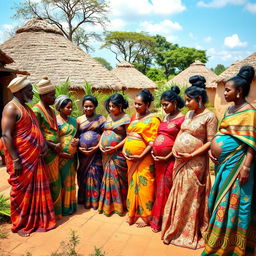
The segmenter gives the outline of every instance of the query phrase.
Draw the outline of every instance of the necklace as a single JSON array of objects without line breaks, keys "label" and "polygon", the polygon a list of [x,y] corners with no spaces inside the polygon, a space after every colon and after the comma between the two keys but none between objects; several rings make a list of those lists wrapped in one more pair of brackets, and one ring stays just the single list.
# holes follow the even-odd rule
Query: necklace
[{"label": "necklace", "polygon": [[246,101],[245,102],[237,106],[233,105],[235,106],[231,106],[234,108],[232,108],[232,112],[234,113],[241,109],[242,108],[249,103]]}]

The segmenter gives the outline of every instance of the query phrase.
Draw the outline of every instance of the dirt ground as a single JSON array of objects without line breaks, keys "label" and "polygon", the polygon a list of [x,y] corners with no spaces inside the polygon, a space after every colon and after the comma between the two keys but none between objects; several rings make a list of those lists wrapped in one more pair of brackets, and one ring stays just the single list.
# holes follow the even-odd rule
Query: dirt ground
[{"label": "dirt ground", "polygon": [[[88,256],[94,252],[94,247],[100,248],[101,252],[105,252],[105,256],[193,256],[199,256],[203,250],[192,250],[178,247],[171,245],[164,245],[160,238],[161,233],[153,233],[149,227],[141,228],[134,226],[129,226],[126,222],[126,217],[120,217],[117,215],[107,217],[93,210],[85,210],[82,206],[78,206],[78,210],[73,216],[64,217],[59,221],[56,229],[43,233],[32,233],[30,237],[23,238],[14,233],[10,232],[11,224],[2,224],[1,229],[7,230],[8,234],[7,239],[0,239],[0,256],[22,256],[29,252],[34,256],[49,256],[57,250],[61,251],[61,247],[60,243],[63,241],[67,242],[70,237],[71,230],[76,230],[79,237],[79,243],[77,247],[77,251],[80,256]],[[0,168],[0,194],[9,195],[10,187],[7,181],[8,175],[5,168]]]}]

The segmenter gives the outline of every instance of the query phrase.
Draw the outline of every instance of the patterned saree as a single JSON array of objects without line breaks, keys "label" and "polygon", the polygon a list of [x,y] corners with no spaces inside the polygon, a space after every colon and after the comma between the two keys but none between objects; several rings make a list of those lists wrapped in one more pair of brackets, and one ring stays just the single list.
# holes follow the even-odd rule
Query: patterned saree
[{"label": "patterned saree", "polygon": [[[43,158],[46,164],[46,172],[49,180],[52,198],[54,204],[55,214],[57,219],[60,219],[62,215],[62,206],[61,189],[62,185],[61,182],[61,178],[59,170],[59,157],[53,149],[49,148],[47,155]],[[41,102],[40,102],[34,106],[33,109],[39,124],[42,133],[46,141],[50,141],[54,143],[59,143],[59,132],[56,117],[52,109],[52,115],[50,116],[45,109]]]},{"label": "patterned saree", "polygon": [[[150,223],[151,227],[159,231],[161,230],[162,218],[165,204],[169,195],[172,184],[172,175],[174,163],[174,158],[173,156],[167,160],[163,161],[155,161],[155,177],[156,187],[155,196],[155,200],[152,211],[152,219]],[[173,145],[177,135],[184,120],[184,116],[173,119],[168,122],[161,122],[161,123],[158,129],[158,135],[155,140],[152,148],[155,155],[161,156],[165,156],[169,154],[172,150]]]},{"label": "patterned saree", "polygon": [[75,180],[76,176],[76,158],[75,154],[77,149],[78,148],[71,145],[71,142],[75,135],[77,130],[76,125],[76,119],[72,117],[68,117],[68,121],[62,124],[58,124],[59,129],[60,141],[62,148],[62,152],[71,154],[73,157],[69,159],[61,158],[59,160],[59,168],[61,178],[62,186],[62,215],[65,216],[69,215],[76,211],[77,206],[76,205],[76,184]]},{"label": "patterned saree", "polygon": [[35,231],[41,232],[55,228],[56,224],[53,204],[51,196],[48,178],[45,171],[45,166],[40,155],[42,152],[44,143],[44,139],[32,110],[28,106],[26,110],[21,104],[17,105],[21,112],[21,117],[16,126],[16,133],[14,137],[14,143],[22,163],[22,170],[21,175],[15,177],[12,158],[5,147],[6,164],[8,173],[10,174],[9,182],[11,186],[10,198],[11,204],[11,218],[13,226],[11,231],[28,234]]},{"label": "patterned saree", "polygon": [[[78,193],[78,203],[83,204],[86,209],[92,208],[96,210],[98,207],[98,203],[100,195],[100,191],[103,173],[101,150],[97,150],[93,155],[86,156],[79,151],[79,167],[77,172],[78,178],[78,184],[79,188]],[[88,149],[98,145],[105,121],[105,116],[97,115],[93,121],[85,120],[79,124],[79,140],[80,145],[78,146]]]},{"label": "patterned saree", "polygon": [[[128,210],[129,222],[134,223],[140,217],[148,223],[150,221],[154,199],[154,188],[155,184],[154,171],[154,162],[150,152],[143,158],[136,161],[131,161],[127,160],[128,170],[128,186],[129,184],[127,199],[127,206]],[[153,142],[155,140],[160,122],[159,118],[152,114],[150,114],[143,118],[138,120],[134,114],[132,118],[127,130],[128,134],[124,146],[124,150],[127,155],[140,155],[144,150],[147,146],[149,142]]]},{"label": "patterned saree", "polygon": [[[103,154],[103,166],[104,172],[100,194],[99,207],[98,206],[99,213],[104,213],[107,217],[114,213],[116,213],[121,216],[125,214],[126,208],[127,184],[127,166],[126,161],[122,153],[122,147],[115,152],[116,153],[110,154]],[[113,120],[108,116],[107,120],[104,126],[104,133],[102,134],[101,145],[103,149],[110,146],[114,146],[118,144],[125,139],[126,135],[126,130],[125,126],[130,123],[130,117],[126,114],[117,120]]]},{"label": "patterned saree", "polygon": [[255,255],[254,251],[256,243],[256,225],[255,182],[255,166],[253,162],[247,183],[241,186],[237,177],[243,165],[248,146],[256,150],[256,109],[250,109],[227,115],[225,114],[220,126],[220,132],[216,135],[215,140],[222,151],[218,159],[219,164],[216,167],[216,179],[209,198],[209,206],[211,214],[210,223],[206,233],[206,244],[205,249],[202,255],[213,255],[246,256]]}]

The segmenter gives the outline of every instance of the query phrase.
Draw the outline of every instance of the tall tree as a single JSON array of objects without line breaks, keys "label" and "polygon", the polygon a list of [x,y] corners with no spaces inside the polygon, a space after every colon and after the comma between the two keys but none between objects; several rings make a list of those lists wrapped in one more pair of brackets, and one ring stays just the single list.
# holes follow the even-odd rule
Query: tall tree
[{"label": "tall tree", "polygon": [[220,75],[224,70],[225,72],[226,68],[224,65],[220,64],[219,64],[213,69],[212,69],[214,73],[215,71],[215,74]]},{"label": "tall tree", "polygon": [[117,61],[121,62],[123,60],[127,61],[131,63],[138,63],[143,66],[142,69],[146,70],[146,66],[148,66],[151,62],[151,58],[153,55],[155,45],[155,41],[153,37],[147,35],[142,33],[132,32],[122,32],[115,31],[106,33],[105,42],[102,46],[102,48],[106,48],[113,52]]},{"label": "tall tree", "polygon": [[84,27],[86,25],[101,25],[103,28],[108,21],[107,16],[109,7],[106,0],[42,0],[38,1],[30,0],[24,0],[15,6],[16,12],[15,17],[19,18],[20,17],[27,19],[35,18],[39,18],[46,19],[49,23],[57,26],[69,40],[83,46],[88,50],[88,37],[98,37],[99,35],[95,33],[87,33]]}]

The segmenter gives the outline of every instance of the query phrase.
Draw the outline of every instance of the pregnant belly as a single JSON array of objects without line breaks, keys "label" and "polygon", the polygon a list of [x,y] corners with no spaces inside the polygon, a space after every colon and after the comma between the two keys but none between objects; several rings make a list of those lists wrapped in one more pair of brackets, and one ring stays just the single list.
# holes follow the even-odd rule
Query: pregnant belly
[{"label": "pregnant belly", "polygon": [[124,145],[124,151],[126,155],[130,156],[135,155],[139,155],[143,152],[146,147],[146,145],[143,141],[139,140],[138,140],[127,138]]},{"label": "pregnant belly", "polygon": [[217,137],[213,137],[215,138],[212,140],[210,148],[212,156],[215,158],[217,158],[221,155],[222,151],[221,145],[218,143],[221,143],[217,141],[219,136],[215,136]]}]

